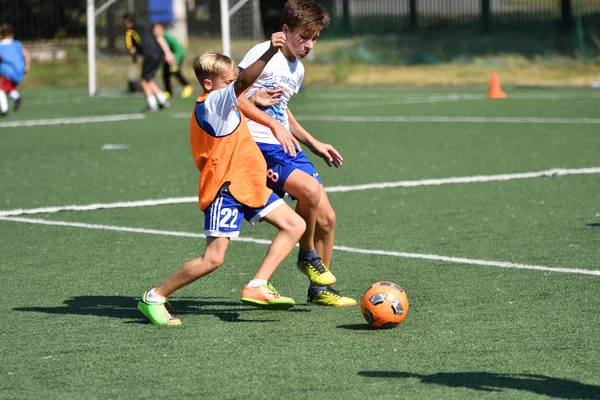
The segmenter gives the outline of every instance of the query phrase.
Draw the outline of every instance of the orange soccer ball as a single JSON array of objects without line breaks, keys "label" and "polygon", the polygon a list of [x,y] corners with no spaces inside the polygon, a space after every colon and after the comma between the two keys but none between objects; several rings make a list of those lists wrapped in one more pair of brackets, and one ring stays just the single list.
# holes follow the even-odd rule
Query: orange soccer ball
[{"label": "orange soccer ball", "polygon": [[361,310],[364,318],[371,327],[388,329],[395,327],[403,321],[407,316],[409,305],[407,296],[404,290],[398,285],[392,282],[385,281],[381,281],[373,284],[364,294],[361,301]]}]

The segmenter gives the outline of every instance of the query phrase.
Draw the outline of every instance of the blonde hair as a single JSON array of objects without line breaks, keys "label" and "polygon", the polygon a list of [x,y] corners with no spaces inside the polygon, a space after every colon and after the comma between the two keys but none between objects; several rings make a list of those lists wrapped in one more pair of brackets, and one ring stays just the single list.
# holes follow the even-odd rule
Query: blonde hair
[{"label": "blonde hair", "polygon": [[238,70],[235,62],[229,57],[214,51],[206,51],[193,58],[192,65],[196,76],[200,84],[202,84],[202,80],[209,78],[221,77],[233,72],[237,75]]}]

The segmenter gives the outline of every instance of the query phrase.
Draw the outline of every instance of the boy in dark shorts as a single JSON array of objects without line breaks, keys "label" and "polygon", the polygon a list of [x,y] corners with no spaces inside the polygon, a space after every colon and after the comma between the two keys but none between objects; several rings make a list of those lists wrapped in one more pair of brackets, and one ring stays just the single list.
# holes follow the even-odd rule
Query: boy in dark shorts
[{"label": "boy in dark shorts", "polygon": [[164,40],[157,40],[149,28],[136,24],[134,14],[128,13],[123,15],[123,24],[126,29],[125,40],[127,49],[131,55],[139,54],[143,56],[142,70],[141,75],[140,85],[146,97],[148,105],[147,112],[156,112],[164,108],[168,108],[169,104],[161,90],[154,81],[154,77],[157,71],[163,64],[163,52],[165,62],[173,62],[173,56],[168,46]]}]

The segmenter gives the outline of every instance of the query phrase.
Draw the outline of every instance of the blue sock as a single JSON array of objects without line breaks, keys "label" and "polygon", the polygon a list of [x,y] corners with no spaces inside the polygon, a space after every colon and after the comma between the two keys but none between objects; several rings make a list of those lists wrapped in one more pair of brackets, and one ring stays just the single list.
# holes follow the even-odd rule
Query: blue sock
[{"label": "blue sock", "polygon": [[299,250],[298,256],[298,260],[304,261],[302,260],[309,260],[317,257],[317,253],[315,249],[314,249],[310,251],[305,251]]},{"label": "blue sock", "polygon": [[328,289],[327,286],[310,286],[308,289],[308,295],[312,297],[313,296],[320,291],[325,291]]}]

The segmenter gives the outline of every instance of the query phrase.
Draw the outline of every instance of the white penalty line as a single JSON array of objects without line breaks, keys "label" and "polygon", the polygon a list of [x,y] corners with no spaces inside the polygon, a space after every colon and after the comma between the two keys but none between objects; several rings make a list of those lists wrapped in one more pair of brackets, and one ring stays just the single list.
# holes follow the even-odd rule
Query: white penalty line
[{"label": "white penalty line", "polygon": [[418,123],[447,123],[451,122],[462,123],[511,123],[515,124],[519,123],[524,124],[600,124],[600,119],[596,118],[529,118],[525,117],[521,118],[517,117],[449,117],[441,116],[419,117],[392,116],[390,117],[380,116],[317,116],[319,115],[311,116],[301,115],[296,117],[297,120],[304,121],[335,122],[368,122],[373,123],[377,122],[386,123],[409,123],[413,122]]},{"label": "white penalty line", "polygon": [[[413,100],[433,100],[458,98],[465,99],[487,99],[487,96],[483,94],[475,94],[452,92],[454,93],[432,93],[426,94],[414,92],[406,93],[399,92],[361,93],[354,92],[352,93],[307,93],[306,97],[310,99],[335,100],[356,100],[357,98],[364,99],[395,99],[400,100],[404,99]],[[546,94],[536,93],[508,93],[507,99],[510,100],[514,99],[525,100],[533,99],[538,100],[593,100],[600,99],[600,93],[550,93]]]},{"label": "white penalty line", "polygon": [[[507,262],[482,260],[426,254],[364,249],[342,246],[334,246],[334,250],[361,254],[387,256],[405,258],[422,259],[434,261],[440,261],[459,264],[487,266],[506,268],[543,271],[587,275],[600,276],[600,270],[594,270],[554,267]],[[42,225],[61,226],[90,229],[116,231],[121,232],[142,233],[156,235],[193,238],[206,238],[204,234],[190,232],[170,231],[107,225],[78,223],[63,221],[52,221],[48,220],[17,217],[0,217],[1,220]],[[271,244],[270,240],[250,238],[239,237],[230,239],[234,241],[267,245]]]},{"label": "white penalty line", "polygon": [[[592,174],[600,173],[600,167],[589,167],[591,168],[568,169],[552,169],[536,172],[460,177],[436,179],[413,180],[346,186],[334,186],[325,188],[327,193],[360,191],[365,190],[405,187],[434,186],[449,184],[480,183],[521,179],[528,179],[542,177],[549,177]],[[99,203],[84,205],[73,205],[28,209],[0,210],[0,217],[40,214],[48,214],[69,211],[92,211],[104,209],[133,208],[138,207],[194,203],[198,201],[197,196],[185,197],[110,203]]]},{"label": "white penalty line", "polygon": [[144,119],[145,118],[144,114],[123,114],[121,115],[113,115],[90,117],[66,118],[49,119],[29,120],[20,121],[0,122],[0,128],[28,127],[37,126],[63,125],[68,124],[100,123],[101,122],[113,122]]}]

